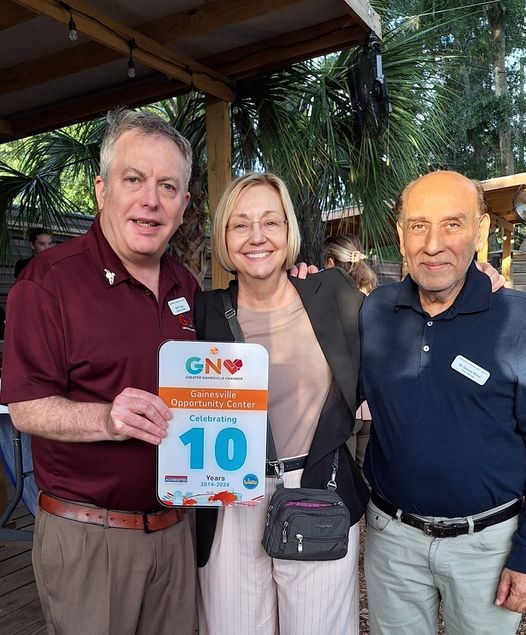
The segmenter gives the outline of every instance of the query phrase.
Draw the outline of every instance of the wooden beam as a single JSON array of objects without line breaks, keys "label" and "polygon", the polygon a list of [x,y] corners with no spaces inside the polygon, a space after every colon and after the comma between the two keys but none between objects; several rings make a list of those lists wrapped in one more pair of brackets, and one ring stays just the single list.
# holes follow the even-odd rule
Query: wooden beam
[{"label": "wooden beam", "polygon": [[9,135],[13,134],[13,130],[10,121],[9,121],[5,119],[0,119],[0,135]]},{"label": "wooden beam", "polygon": [[[138,106],[169,98],[187,92],[185,85],[172,79],[164,81],[156,73],[148,77],[126,82],[113,88],[95,92],[86,96],[76,97],[45,107],[21,112],[9,118],[12,129],[12,134],[0,134],[0,143],[42,132],[96,117],[119,104]],[[322,53],[317,49],[316,37],[321,36],[328,52],[361,44],[366,34],[356,30],[349,15],[325,23],[263,42],[231,50],[220,55],[212,56],[199,60],[203,64],[212,66],[218,71],[236,79],[252,75],[260,69],[262,64],[269,71],[285,66],[293,61]],[[85,49],[87,57],[98,54],[94,48]],[[3,72],[0,71],[0,93],[5,82]],[[43,67],[53,66],[51,58]],[[302,58],[299,47],[304,54]]]},{"label": "wooden beam", "polygon": [[[123,54],[118,51],[107,48],[96,42],[91,41],[69,49],[63,50],[23,62],[11,67],[0,69],[0,94],[4,95],[30,88],[77,73],[125,58]],[[123,73],[125,74],[126,67],[123,63]]]},{"label": "wooden beam", "polygon": [[[231,180],[231,143],[230,104],[207,95],[206,100],[206,129],[207,151],[208,193],[209,210],[213,219],[221,196],[225,188]],[[227,286],[232,276],[220,267],[216,260],[212,256],[212,288],[222,288]]]},{"label": "wooden beam", "polygon": [[149,78],[145,80],[139,79],[114,86],[109,89],[105,89],[63,101],[47,106],[29,110],[11,117],[6,123],[11,127],[3,132],[0,128],[0,143],[6,142],[55,129],[104,115],[110,109],[120,105],[125,104],[131,107],[141,106],[188,92],[188,87],[184,84],[161,75],[156,75],[155,79]]},{"label": "wooden beam", "polygon": [[[252,75],[257,71],[276,69],[307,58],[362,44],[367,34],[355,25],[353,19],[348,15],[329,21],[222,53],[218,58],[214,67],[230,77],[238,79]],[[212,58],[205,58],[202,63],[212,63]]]},{"label": "wooden beam", "polygon": [[362,29],[367,31],[369,29],[373,31],[380,39],[382,35],[380,16],[371,6],[367,0],[341,0],[346,7],[347,11],[355,18],[355,22],[358,22]]},{"label": "wooden beam", "polygon": [[481,182],[483,188],[485,192],[490,192],[494,190],[499,190],[506,187],[513,187],[517,188],[520,186],[526,186],[526,173],[517,173],[517,174],[485,180]]},{"label": "wooden beam", "polygon": [[512,240],[514,233],[514,224],[506,220],[499,214],[490,213],[492,227],[493,225],[498,227],[502,237],[502,249],[501,270],[502,274],[508,282],[511,278],[511,250]]},{"label": "wooden beam", "polygon": [[216,0],[202,4],[185,11],[170,15],[151,22],[143,28],[138,29],[144,32],[148,29],[150,35],[166,44],[172,44],[180,40],[205,34],[235,24],[239,24],[254,18],[271,13],[297,3],[302,0]]},{"label": "wooden beam", "polygon": [[[148,77],[126,82],[114,87],[67,100],[51,106],[23,112],[11,117],[12,134],[0,135],[0,143],[43,132],[96,117],[119,104],[126,104],[130,106],[139,106],[183,94],[189,91],[185,85],[175,80],[163,80],[156,74]],[[219,55],[205,58],[200,61],[206,65],[214,66],[219,72],[230,75],[235,79],[252,76],[263,65],[269,69],[279,68],[288,64],[297,59],[303,59],[317,53],[315,45],[317,35],[325,34],[324,43],[332,51],[362,43],[365,34],[357,31],[348,15],[338,19],[323,23],[315,29],[304,29],[298,34],[291,34],[262,43],[238,48]],[[4,84],[2,74],[0,70],[0,93]],[[270,47],[270,53],[264,51],[265,46]]]},{"label": "wooden beam", "polygon": [[38,17],[35,13],[7,0],[2,1],[2,9],[0,13],[0,31],[7,29]]},{"label": "wooden beam", "polygon": [[[68,4],[72,8],[77,30],[87,35],[94,40],[125,55],[129,54],[129,41],[134,40],[133,58],[169,76],[177,79],[208,94],[231,101],[233,97],[233,83],[226,77],[183,55],[176,53],[137,31],[121,24],[77,0],[69,0]],[[55,0],[15,0],[19,4],[67,25],[70,18],[68,11],[56,4]]]},{"label": "wooden beam", "polygon": [[[505,219],[499,214],[495,214],[490,211],[491,226],[498,227],[502,234],[503,238],[502,274],[506,280],[510,280],[511,256],[511,241],[514,230],[514,225]],[[488,236],[483,247],[477,254],[477,260],[484,262],[488,261],[489,255],[489,238]]]},{"label": "wooden beam", "polygon": [[[250,0],[217,0],[189,10],[166,16],[135,26],[136,30],[166,46],[176,43],[181,39],[197,36],[274,11],[285,6],[296,3],[300,0],[261,0],[257,2]],[[0,94],[8,94],[115,61],[124,57],[122,53],[95,42],[88,42],[53,53],[7,68],[0,70]],[[27,11],[21,7],[16,7],[20,11]],[[34,13],[29,14],[35,18]]]}]

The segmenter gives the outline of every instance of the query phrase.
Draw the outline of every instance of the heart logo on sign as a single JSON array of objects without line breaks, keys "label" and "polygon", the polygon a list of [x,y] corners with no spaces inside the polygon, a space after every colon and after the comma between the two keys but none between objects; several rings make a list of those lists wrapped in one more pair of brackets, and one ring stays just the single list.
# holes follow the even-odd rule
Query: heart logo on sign
[{"label": "heart logo on sign", "polygon": [[237,372],[242,368],[243,364],[242,360],[238,359],[232,360],[226,359],[228,360],[224,360],[224,367],[233,375]]}]

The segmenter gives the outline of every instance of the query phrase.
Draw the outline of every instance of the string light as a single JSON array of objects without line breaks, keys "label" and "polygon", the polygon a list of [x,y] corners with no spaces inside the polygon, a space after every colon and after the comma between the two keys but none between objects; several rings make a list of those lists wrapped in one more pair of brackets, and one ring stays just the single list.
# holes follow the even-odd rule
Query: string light
[{"label": "string light", "polygon": [[69,9],[70,17],[68,27],[69,30],[68,35],[69,39],[73,42],[78,40],[78,34],[76,28],[76,24],[72,14],[71,8]]},{"label": "string light", "polygon": [[69,39],[73,42],[77,41],[78,37],[77,27],[75,21],[73,17],[72,8],[65,2],[61,0],[57,0],[57,4],[66,11],[69,12],[68,33]]},{"label": "string light", "polygon": [[[133,79],[136,75],[135,64],[133,58],[133,49],[145,50],[138,46],[133,38],[127,39],[123,34],[106,24],[102,20],[75,6],[75,14],[99,26],[112,35],[122,39],[129,46],[128,73],[128,77]],[[70,18],[68,23],[69,33],[68,35],[71,41],[76,41],[78,37],[75,21],[73,17],[73,10],[67,3],[62,0],[55,0],[56,4],[69,13]],[[191,78],[190,85],[193,91],[193,69],[186,64],[178,62],[155,53],[148,52],[157,59],[164,62],[168,61],[171,64],[179,68],[189,74]],[[205,71],[200,71],[199,74],[213,79],[216,78]]]},{"label": "string light", "polygon": [[133,59],[133,50],[135,46],[135,40],[131,38],[128,42],[129,49],[128,70],[128,77],[131,79],[135,78],[136,72],[135,65]]}]

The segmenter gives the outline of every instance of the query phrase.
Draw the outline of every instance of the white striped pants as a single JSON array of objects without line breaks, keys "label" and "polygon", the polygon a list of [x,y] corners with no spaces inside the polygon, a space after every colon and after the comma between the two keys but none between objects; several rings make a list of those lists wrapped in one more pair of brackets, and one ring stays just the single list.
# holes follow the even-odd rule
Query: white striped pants
[{"label": "white striped pants", "polygon": [[[345,558],[330,561],[308,562],[274,559],[267,555],[260,543],[265,525],[268,502],[275,488],[275,478],[266,478],[266,498],[258,506],[242,508],[228,508],[219,511],[215,536],[208,564],[199,570],[199,587],[198,600],[199,635],[358,635],[358,579],[359,523],[350,529],[348,552]],[[302,470],[284,473],[285,487],[296,487],[300,485]]]}]

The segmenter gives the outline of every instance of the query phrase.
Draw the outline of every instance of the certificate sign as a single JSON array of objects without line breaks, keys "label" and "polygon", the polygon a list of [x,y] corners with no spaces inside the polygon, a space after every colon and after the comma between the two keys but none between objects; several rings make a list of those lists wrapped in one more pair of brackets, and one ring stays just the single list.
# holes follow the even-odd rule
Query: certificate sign
[{"label": "certificate sign", "polygon": [[157,494],[161,503],[168,506],[212,506],[257,504],[264,497],[265,479],[268,386],[268,352],[260,344],[168,341],[161,346],[159,352],[159,395],[173,413],[167,436],[158,447]]}]

